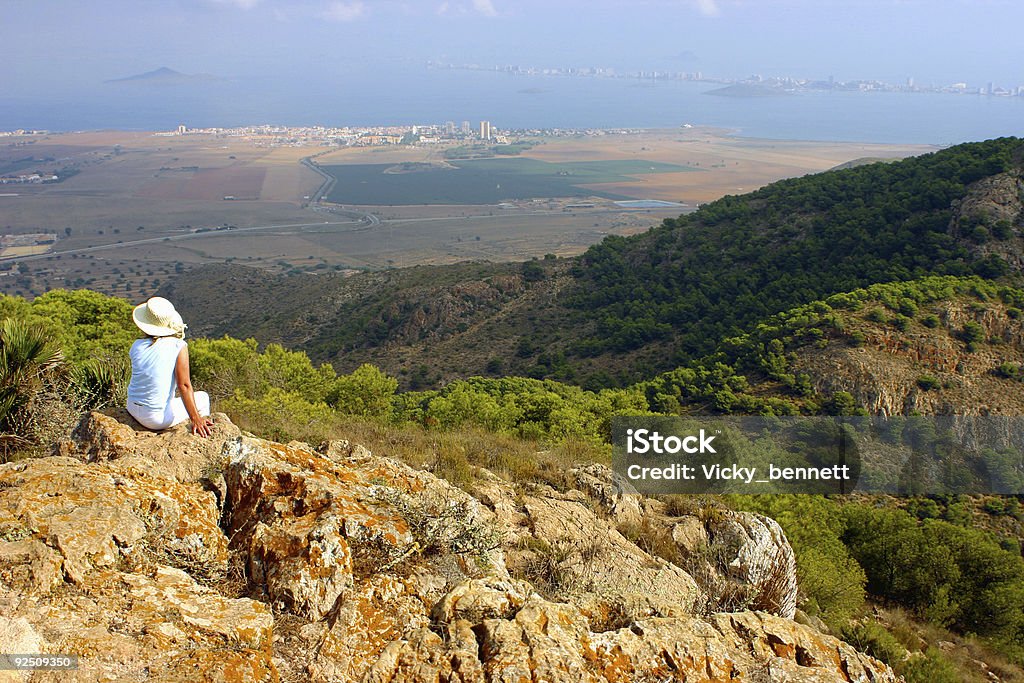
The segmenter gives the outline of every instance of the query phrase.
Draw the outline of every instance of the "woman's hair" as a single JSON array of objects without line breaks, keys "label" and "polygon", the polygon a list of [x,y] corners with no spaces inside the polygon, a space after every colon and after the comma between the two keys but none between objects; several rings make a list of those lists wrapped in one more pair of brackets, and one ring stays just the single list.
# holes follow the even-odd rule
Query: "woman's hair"
[{"label": "woman's hair", "polygon": [[150,346],[154,344],[161,339],[173,337],[181,339],[185,338],[184,337],[184,332],[180,333],[159,336],[153,335],[147,335],[150,340]]}]

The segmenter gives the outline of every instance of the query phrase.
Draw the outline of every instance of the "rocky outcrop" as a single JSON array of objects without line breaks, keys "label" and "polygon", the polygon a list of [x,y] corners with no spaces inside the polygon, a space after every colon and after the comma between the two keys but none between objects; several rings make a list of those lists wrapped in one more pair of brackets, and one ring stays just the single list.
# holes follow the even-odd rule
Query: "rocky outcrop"
[{"label": "rocky outcrop", "polygon": [[[331,442],[316,450],[303,444],[279,444],[242,435],[221,416],[214,439],[193,438],[184,427],[157,434],[137,431],[122,421],[95,413],[84,419],[75,442],[62,445],[58,456],[0,465],[0,647],[80,655],[80,670],[39,674],[29,680],[64,681],[565,681],[708,680],[895,681],[890,669],[832,637],[766,610],[703,614],[706,590],[684,567],[687,556],[720,556],[717,577],[757,586],[767,566],[773,576],[789,576],[791,552],[777,525],[762,517],[723,512],[703,517],[667,515],[664,503],[622,493],[608,469],[593,465],[568,474],[581,488],[515,487],[481,471],[474,497],[434,476],[344,442]],[[646,525],[676,547],[675,562],[643,549],[618,530],[625,524]],[[768,608],[786,615],[789,602]]]},{"label": "rocky outcrop", "polygon": [[[795,351],[794,369],[810,374],[816,393],[829,397],[838,391],[848,392],[871,413],[888,416],[918,413],[926,415],[1020,415],[1024,407],[1024,394],[1019,389],[1019,383],[1002,378],[996,371],[1003,363],[1024,364],[1024,320],[1017,314],[1012,315],[1007,304],[996,300],[984,301],[967,297],[955,297],[929,305],[927,312],[938,319],[938,327],[928,328],[915,321],[903,332],[885,324],[866,321],[860,314],[847,320],[848,330],[857,329],[863,339],[861,346],[851,346],[845,336],[824,348],[805,346]],[[968,324],[980,326],[984,339],[977,347],[970,350],[960,334]],[[940,387],[924,388],[918,382],[925,375],[938,379]]]}]

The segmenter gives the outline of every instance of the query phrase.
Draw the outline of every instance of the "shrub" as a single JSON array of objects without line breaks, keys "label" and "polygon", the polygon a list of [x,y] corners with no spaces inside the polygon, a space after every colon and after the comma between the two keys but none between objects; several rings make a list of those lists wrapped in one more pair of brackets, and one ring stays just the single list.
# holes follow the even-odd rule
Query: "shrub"
[{"label": "shrub", "polygon": [[942,385],[939,380],[933,376],[929,375],[922,375],[917,380],[917,386],[924,391],[929,391],[938,388]]},{"label": "shrub", "polygon": [[865,315],[865,319],[872,322],[879,323],[884,323],[886,319],[884,312],[880,309],[873,309]]},{"label": "shrub", "polygon": [[861,623],[850,623],[841,630],[841,637],[856,648],[894,667],[904,660],[907,655],[907,651],[895,636],[894,636],[880,624],[872,621]]},{"label": "shrub", "polygon": [[236,424],[246,430],[276,441],[286,442],[293,439],[297,439],[317,444],[330,436],[332,423],[335,417],[334,411],[325,403],[311,403],[299,394],[272,387],[259,399],[250,398],[239,392],[223,403],[224,409]]},{"label": "shrub", "polygon": [[993,371],[997,376],[1007,379],[1024,379],[1024,371],[1022,371],[1022,366],[1007,362],[1004,362]]},{"label": "shrub", "polygon": [[920,520],[927,519],[938,519],[941,515],[941,509],[936,501],[928,498],[914,498],[909,501],[906,508],[907,512]]},{"label": "shrub", "polygon": [[538,262],[533,260],[522,263],[522,274],[525,281],[530,282],[536,282],[545,279],[545,271],[542,265]]},{"label": "shrub", "polygon": [[22,321],[8,318],[0,322],[0,455],[6,456],[18,449],[32,445],[39,440],[31,427],[33,412],[43,395],[51,393],[59,379],[63,361],[63,354],[42,327],[28,324]]},{"label": "shrub", "polygon": [[992,233],[995,238],[1001,240],[1009,239],[1013,234],[1012,224],[1007,219],[1001,219],[992,226]]},{"label": "shrub", "polygon": [[899,311],[903,316],[914,317],[918,311],[918,305],[912,299],[904,298],[899,301]]},{"label": "shrub", "polygon": [[351,374],[337,377],[327,394],[327,402],[336,408],[340,413],[368,417],[390,418],[392,410],[391,405],[399,382],[371,364],[363,364]]},{"label": "shrub", "polygon": [[903,676],[907,683],[961,683],[962,679],[955,665],[940,651],[934,648],[929,648],[923,656],[909,658],[899,666],[897,672]]},{"label": "shrub", "polygon": [[979,323],[971,321],[966,323],[965,324],[961,331],[961,339],[968,344],[980,342],[985,338],[984,328]]},{"label": "shrub", "polygon": [[990,236],[989,230],[984,225],[978,225],[971,231],[970,236],[973,241],[980,243],[986,242]]},{"label": "shrub", "polygon": [[923,316],[921,320],[921,324],[926,327],[934,329],[938,327],[940,323],[940,319],[936,315],[932,314],[928,314]]}]

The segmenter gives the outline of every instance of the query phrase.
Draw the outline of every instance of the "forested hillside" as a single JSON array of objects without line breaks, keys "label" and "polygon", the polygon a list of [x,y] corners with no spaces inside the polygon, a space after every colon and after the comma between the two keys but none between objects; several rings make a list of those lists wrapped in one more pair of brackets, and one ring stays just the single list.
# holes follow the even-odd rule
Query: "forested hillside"
[{"label": "forested hillside", "polygon": [[[583,355],[611,351],[629,351],[654,341],[671,341],[678,361],[710,352],[722,338],[732,336],[764,317],[815,300],[876,283],[915,279],[929,274],[976,275],[992,279],[1012,271],[1007,260],[994,251],[983,255],[977,247],[991,240],[1008,242],[1022,231],[1019,210],[1013,222],[993,213],[979,212],[956,221],[958,204],[979,180],[1004,173],[1019,175],[1024,157],[1024,143],[1017,139],[1002,139],[957,147],[895,163],[878,163],[778,182],[751,194],[726,197],[691,215],[669,221],[637,238],[610,237],[589,250],[572,271],[577,281],[566,303],[597,327],[577,348]],[[1021,207],[1021,194],[1004,200]]]}]

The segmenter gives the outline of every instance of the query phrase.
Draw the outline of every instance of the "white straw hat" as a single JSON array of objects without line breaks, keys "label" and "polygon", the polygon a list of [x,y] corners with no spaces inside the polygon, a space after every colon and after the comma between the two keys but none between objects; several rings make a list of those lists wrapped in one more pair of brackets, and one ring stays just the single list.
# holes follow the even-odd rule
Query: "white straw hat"
[{"label": "white straw hat", "polygon": [[158,337],[172,335],[182,335],[186,327],[180,315],[175,309],[172,303],[163,297],[152,297],[146,302],[135,307],[133,311],[133,319],[136,325],[147,335]]}]

